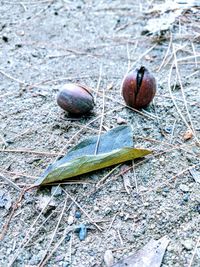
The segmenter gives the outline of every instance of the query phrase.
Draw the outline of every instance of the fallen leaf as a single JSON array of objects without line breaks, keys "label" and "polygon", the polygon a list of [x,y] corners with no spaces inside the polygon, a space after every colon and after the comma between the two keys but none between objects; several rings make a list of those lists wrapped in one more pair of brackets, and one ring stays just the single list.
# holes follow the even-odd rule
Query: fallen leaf
[{"label": "fallen leaf", "polygon": [[[47,184],[64,180],[65,179],[77,176],[93,171],[114,165],[127,161],[142,157],[151,153],[151,151],[146,149],[133,148],[133,134],[131,126],[119,126],[101,135],[100,138],[96,136],[89,138],[79,143],[79,144],[69,151],[69,153],[61,159],[49,166],[39,179],[35,183],[36,186]],[[98,140],[99,140],[97,153],[95,154],[97,144]]]},{"label": "fallen leaf", "polygon": [[134,254],[126,258],[121,260],[112,266],[113,267],[160,267],[162,262],[163,257],[166,249],[169,243],[169,239],[165,236],[160,239],[156,241],[152,239],[145,246],[139,250]]}]

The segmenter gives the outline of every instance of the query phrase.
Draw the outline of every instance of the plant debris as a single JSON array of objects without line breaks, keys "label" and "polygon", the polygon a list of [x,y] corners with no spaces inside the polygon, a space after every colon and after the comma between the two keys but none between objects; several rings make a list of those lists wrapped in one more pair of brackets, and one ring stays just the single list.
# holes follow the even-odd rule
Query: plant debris
[{"label": "plant debris", "polygon": [[131,126],[119,126],[105,133],[100,136],[95,136],[87,139],[79,143],[79,144],[69,151],[69,153],[61,159],[49,166],[42,176],[35,182],[36,186],[47,184],[60,181],[96,170],[100,169],[145,156],[151,153],[151,151],[146,149],[133,148],[133,134]]},{"label": "plant debris", "polygon": [[121,260],[117,263],[111,266],[114,267],[160,267],[162,262],[163,257],[166,249],[169,243],[169,239],[165,236],[160,239],[156,241],[152,239],[145,246],[139,250],[134,254],[126,258]]}]

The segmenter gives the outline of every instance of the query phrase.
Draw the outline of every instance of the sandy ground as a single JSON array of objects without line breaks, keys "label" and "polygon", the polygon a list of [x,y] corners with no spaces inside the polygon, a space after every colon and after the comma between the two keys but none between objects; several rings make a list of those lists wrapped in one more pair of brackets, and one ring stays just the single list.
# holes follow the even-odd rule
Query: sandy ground
[{"label": "sandy ground", "polygon": [[[0,72],[0,168],[1,175],[0,186],[0,226],[4,235],[0,244],[0,266],[68,266],[77,267],[105,266],[103,259],[105,251],[111,249],[115,262],[124,257],[131,254],[144,245],[152,238],[157,239],[167,235],[171,240],[164,257],[162,267],[172,266],[177,267],[189,266],[198,267],[200,260],[199,227],[200,199],[200,159],[200,129],[199,125],[200,109],[200,79],[199,70],[200,30],[199,26],[200,10],[196,8],[188,8],[174,21],[168,30],[148,34],[145,28],[152,19],[162,17],[160,10],[149,11],[159,2],[143,1],[105,1],[87,0],[69,1],[65,0],[45,1],[14,1],[0,1],[0,55],[1,59]],[[5,232],[5,226],[11,212],[18,199],[23,188],[32,184],[48,165],[84,138],[97,134],[103,121],[102,133],[116,126],[122,121],[133,126],[134,132],[134,142],[137,147],[151,148],[154,154],[147,158],[79,177],[62,184],[55,193],[55,185],[31,190],[26,193],[15,212]],[[157,92],[153,102],[148,108],[139,113],[126,108],[120,92],[121,82],[128,68],[134,68],[142,65],[146,66],[155,76],[157,81]],[[79,118],[71,118],[57,106],[55,99],[59,88],[66,82],[79,82],[92,88],[96,103],[94,110],[90,115]],[[82,242],[76,232],[81,224],[87,229],[87,235]],[[132,166],[130,170],[121,175],[119,174]],[[105,179],[97,186],[106,175]]]}]

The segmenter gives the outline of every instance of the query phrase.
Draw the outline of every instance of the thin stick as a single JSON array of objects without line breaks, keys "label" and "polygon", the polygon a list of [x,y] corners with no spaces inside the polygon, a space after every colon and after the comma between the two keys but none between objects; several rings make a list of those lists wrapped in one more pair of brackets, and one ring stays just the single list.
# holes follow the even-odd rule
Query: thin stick
[{"label": "thin stick", "polygon": [[172,43],[172,33],[170,33],[170,38],[168,47],[165,55],[157,71],[158,72],[159,72],[165,63],[170,50]]},{"label": "thin stick", "polygon": [[139,193],[138,186],[137,179],[135,171],[135,167],[134,164],[135,166],[134,161],[132,161],[132,166],[134,179],[136,191],[138,195]]},{"label": "thin stick", "polygon": [[2,142],[0,142],[1,145],[3,143],[6,147],[8,144],[2,135],[0,135],[0,140],[1,138]]},{"label": "thin stick", "polygon": [[14,214],[16,209],[17,209],[19,204],[22,200],[23,197],[26,190],[22,190],[19,196],[19,198],[13,206],[12,210],[9,216],[7,221],[3,226],[0,236],[0,241],[3,240],[4,237],[8,229],[9,225],[10,222]]},{"label": "thin stick", "polygon": [[171,134],[169,143],[172,144],[174,134],[175,128],[175,126],[177,121],[175,118],[173,125]]},{"label": "thin stick", "polygon": [[19,80],[18,79],[13,77],[13,76],[10,75],[1,70],[0,69],[0,73],[6,77],[12,80],[21,84],[27,85],[27,83],[23,81]]},{"label": "thin stick", "polygon": [[186,110],[191,126],[189,129],[191,129],[195,138],[198,143],[200,143],[196,135],[196,134],[193,124],[188,108],[185,97],[185,95],[183,87],[181,80],[180,73],[178,67],[176,53],[173,45],[174,60],[175,58],[174,62],[175,62],[176,71],[180,86],[184,102],[184,103]]},{"label": "thin stick", "polygon": [[[193,132],[193,131],[190,126],[187,122],[185,118],[182,114],[178,106],[177,105],[177,104],[173,96],[171,88],[171,80],[172,72],[174,65],[173,63],[170,69],[168,81],[168,87],[170,94],[171,97],[175,107],[176,108],[178,113],[187,127],[187,128]],[[197,138],[198,144],[199,142]],[[195,138],[195,135],[194,136]]]},{"label": "thin stick", "polygon": [[65,210],[66,208],[67,201],[68,197],[66,197],[65,200],[62,211],[58,220],[57,224],[50,240],[48,243],[47,249],[46,250],[43,256],[43,257],[38,265],[38,267],[44,266],[43,265],[43,263],[50,248],[52,243],[57,231],[59,226]]},{"label": "thin stick", "polygon": [[10,175],[21,176],[27,177],[33,179],[39,178],[37,176],[33,176],[23,173],[16,172],[10,171],[5,170],[0,168],[0,171],[4,173],[4,172],[10,174]]},{"label": "thin stick", "polygon": [[157,190],[157,188],[162,187],[164,184],[165,186],[167,181],[168,184],[170,181],[173,181],[178,177],[188,171],[189,171],[194,168],[200,165],[200,163],[193,165],[185,169],[177,174],[170,178],[166,181],[164,182],[157,185],[159,186],[155,187],[154,187],[150,189],[146,192],[142,194],[141,192],[140,192],[142,196],[143,196],[149,193],[150,192]]},{"label": "thin stick", "polygon": [[62,237],[54,247],[51,252],[46,258],[43,263],[40,267],[44,267],[51,257],[62,243],[66,237],[66,234],[71,231],[73,230],[70,230],[66,229],[63,234]]},{"label": "thin stick", "polygon": [[184,57],[176,60],[178,61],[176,62],[186,61],[184,60],[192,59],[200,57],[200,54],[194,54],[196,55]]},{"label": "thin stick", "polygon": [[144,52],[132,65],[130,69],[134,69],[132,68],[145,56],[154,49],[157,45],[158,44],[154,44],[154,45]]},{"label": "thin stick", "polygon": [[57,156],[59,155],[60,157],[60,153],[52,152],[47,152],[37,151],[25,149],[20,149],[20,148],[18,149],[0,149],[0,152],[4,152],[19,153],[27,153],[40,155],[49,156]]},{"label": "thin stick", "polygon": [[71,267],[72,259],[72,249],[73,237],[73,233],[72,231],[71,235],[69,249],[69,263]]},{"label": "thin stick", "polygon": [[63,190],[65,193],[76,205],[85,215],[87,218],[88,216],[89,221],[96,226],[96,227],[99,231],[103,231],[102,230],[94,221],[88,214],[80,205],[66,190],[66,189],[63,188]]},{"label": "thin stick", "polygon": [[6,177],[2,174],[0,174],[0,177],[4,180],[5,180],[13,187],[17,190],[20,191],[22,191],[22,189],[12,181]]},{"label": "thin stick", "polygon": [[190,261],[188,267],[191,267],[192,265],[192,263],[194,259],[194,257],[197,251],[198,246],[200,242],[200,236],[197,240],[193,253]]},{"label": "thin stick", "polygon": [[6,267],[12,267],[13,264],[18,257],[21,252],[22,252],[24,245],[25,242],[26,244],[27,239],[29,236],[29,235],[33,229],[34,226],[37,222],[46,208],[48,204],[49,204],[57,190],[58,186],[57,187],[55,191],[54,191],[46,205],[45,205],[39,214],[34,221],[32,225],[31,225],[26,233],[25,237],[24,238],[18,248],[15,254],[11,260],[8,264],[8,266]]},{"label": "thin stick", "polygon": [[193,42],[191,42],[191,44],[194,56],[195,66],[197,67],[198,66],[197,61],[196,52],[195,47]]},{"label": "thin stick", "polygon": [[108,229],[108,233],[112,227],[113,224],[116,218],[119,213],[117,212],[114,216],[112,220]]},{"label": "thin stick", "polygon": [[100,66],[99,72],[99,76],[96,89],[96,93],[94,102],[96,103],[97,98],[99,90],[102,77],[102,63]]},{"label": "thin stick", "polygon": [[120,164],[119,164],[116,166],[110,171],[100,180],[98,181],[96,185],[96,189],[98,189],[105,180],[119,167],[122,165]]},{"label": "thin stick", "polygon": [[[6,145],[9,141],[13,140],[11,141],[15,140],[15,139],[20,137],[26,134],[26,133],[30,133],[31,129],[26,129],[25,131],[17,135],[15,135],[15,136],[10,138],[6,140],[4,140],[4,145],[6,142]],[[0,142],[1,145],[3,143],[1,142]]]},{"label": "thin stick", "polygon": [[99,132],[96,144],[94,155],[95,155],[97,154],[100,140],[100,136],[102,131],[103,122],[105,109],[105,91],[103,87],[103,93],[102,108],[101,120],[100,123]]}]

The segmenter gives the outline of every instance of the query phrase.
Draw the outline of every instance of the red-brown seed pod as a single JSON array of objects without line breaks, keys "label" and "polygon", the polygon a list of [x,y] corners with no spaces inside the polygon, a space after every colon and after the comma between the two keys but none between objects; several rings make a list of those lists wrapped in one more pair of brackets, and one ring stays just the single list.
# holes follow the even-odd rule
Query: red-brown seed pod
[{"label": "red-brown seed pod", "polygon": [[81,115],[87,113],[93,109],[94,105],[94,99],[91,93],[88,88],[79,84],[75,84],[71,83],[69,84],[65,84],[59,92],[57,96],[57,102],[60,107],[64,110],[72,114],[79,115]]},{"label": "red-brown seed pod", "polygon": [[136,69],[132,71],[130,71],[124,79],[122,86],[122,94],[127,105],[136,109],[140,109],[145,107],[149,105],[149,104],[153,99],[155,95],[156,91],[156,81],[153,75],[143,66],[138,69]]}]

